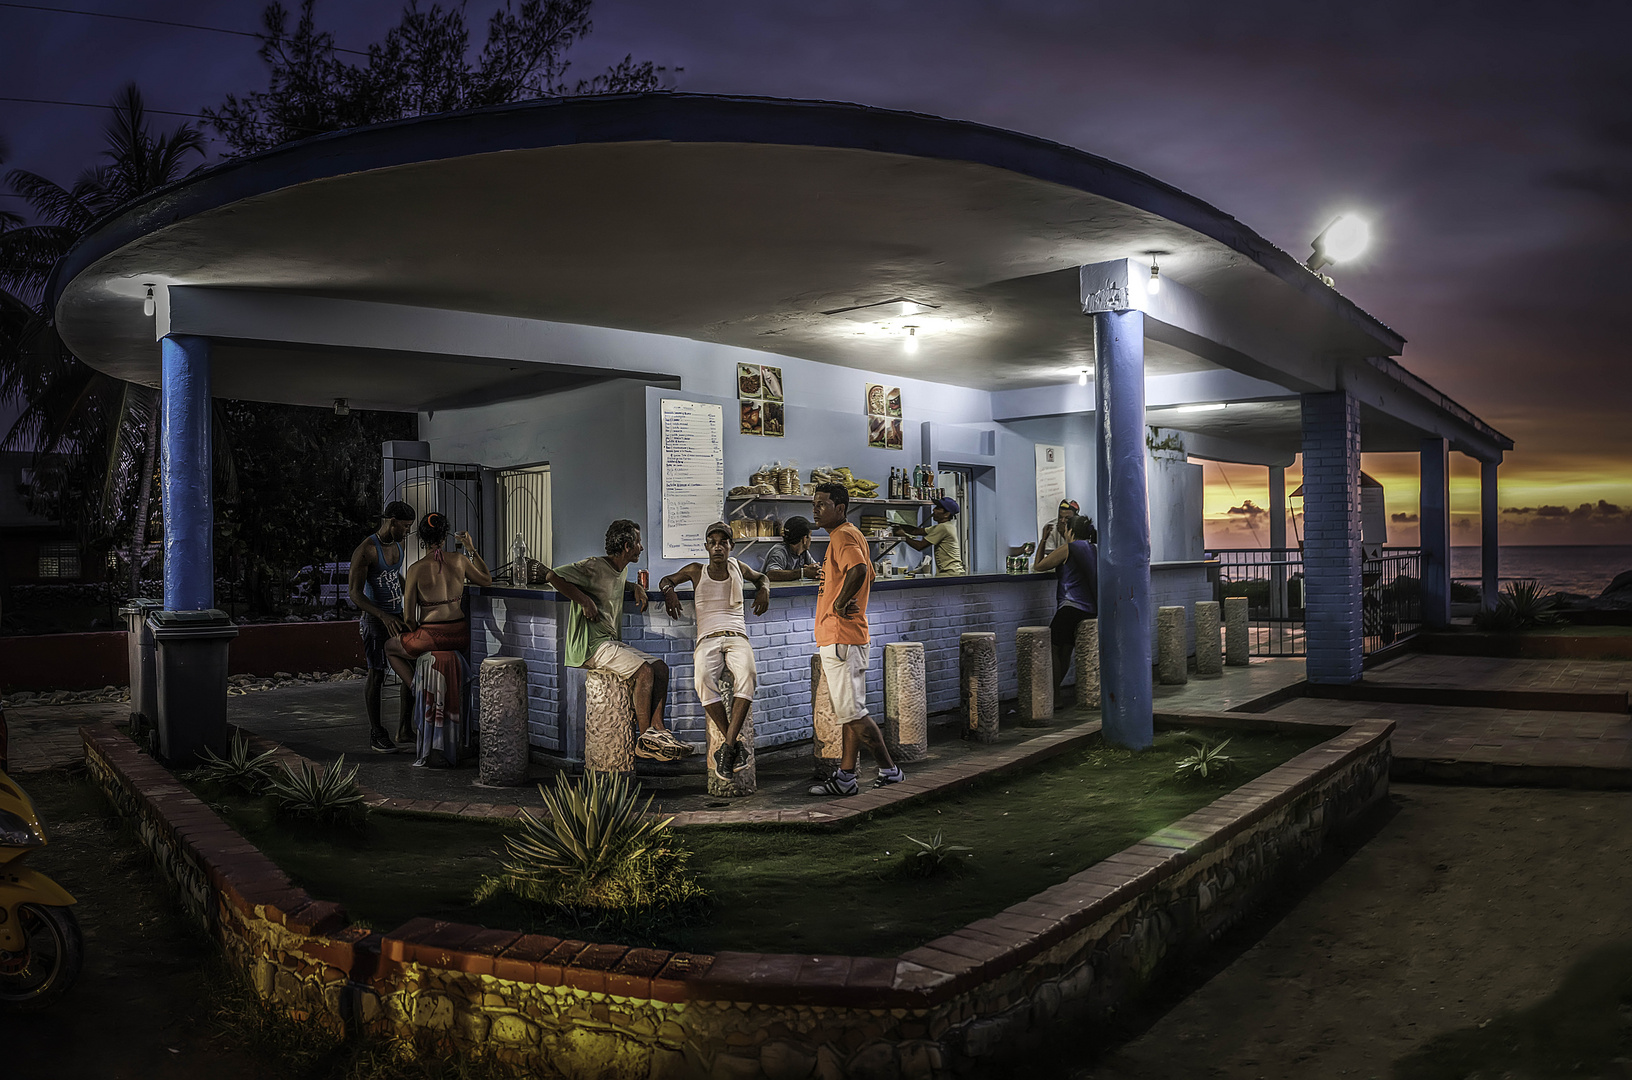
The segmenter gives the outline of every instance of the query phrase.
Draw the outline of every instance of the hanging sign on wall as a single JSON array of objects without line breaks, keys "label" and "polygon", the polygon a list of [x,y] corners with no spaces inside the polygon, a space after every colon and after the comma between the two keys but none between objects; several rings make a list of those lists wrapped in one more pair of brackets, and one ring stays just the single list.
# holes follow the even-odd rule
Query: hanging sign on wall
[{"label": "hanging sign on wall", "polygon": [[1035,444],[1036,468],[1036,499],[1037,533],[1040,537],[1044,524],[1057,520],[1060,502],[1066,498],[1067,482],[1065,467],[1065,450],[1063,446],[1047,444]]},{"label": "hanging sign on wall", "polygon": [[662,557],[666,559],[696,558],[706,555],[703,530],[722,515],[725,490],[723,452],[724,409],[720,405],[677,399],[662,399],[660,412],[661,466]]}]

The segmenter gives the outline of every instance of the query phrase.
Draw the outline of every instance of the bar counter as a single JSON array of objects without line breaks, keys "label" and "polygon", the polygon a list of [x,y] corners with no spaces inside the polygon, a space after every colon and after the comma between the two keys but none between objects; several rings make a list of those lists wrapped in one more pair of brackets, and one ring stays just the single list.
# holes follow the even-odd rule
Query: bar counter
[{"label": "bar counter", "polygon": [[[1048,625],[1056,609],[1054,573],[877,578],[872,587],[868,613],[872,647],[867,700],[875,718],[882,720],[883,645],[899,640],[920,641],[925,648],[928,707],[932,714],[958,708],[959,634],[985,630],[997,634],[1000,689],[1004,699],[1016,695],[1015,639],[1018,627]],[[552,589],[498,586],[468,589],[473,666],[492,656],[515,656],[528,661],[529,741],[535,751],[579,760],[582,756],[584,672],[564,665],[564,628],[569,603]],[[770,607],[764,616],[753,616],[750,597],[745,613],[758,667],[758,690],[753,712],[757,747],[767,748],[811,737],[810,660],[816,650],[813,633],[816,583],[789,582],[772,584]],[[701,748],[705,744],[704,717],[693,686],[694,621],[688,610],[680,619],[668,618],[654,584],[648,610],[641,614],[630,601],[622,613],[624,642],[668,663],[671,673],[667,722],[679,737]],[[1185,603],[1212,598],[1204,567],[1200,563],[1152,567],[1157,603]],[[676,590],[683,602],[690,602],[690,589]]]}]

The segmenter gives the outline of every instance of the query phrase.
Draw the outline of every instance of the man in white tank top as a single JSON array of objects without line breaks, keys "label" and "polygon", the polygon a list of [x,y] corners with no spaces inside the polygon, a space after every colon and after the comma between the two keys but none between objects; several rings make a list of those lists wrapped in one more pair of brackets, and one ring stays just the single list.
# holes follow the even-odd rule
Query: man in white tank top
[{"label": "man in white tank top", "polygon": [[[716,521],[705,532],[705,547],[710,557],[706,565],[693,562],[658,582],[670,618],[679,618],[683,612],[674,588],[682,581],[693,584],[697,625],[694,655],[695,688],[707,716],[723,736],[712,767],[723,780],[748,763],[748,747],[739,744],[739,734],[755,692],[757,677],[755,658],[748,637],[744,611],[743,586],[744,578],[756,585],[753,614],[763,615],[769,606],[769,579],[730,556],[733,544],[730,526]],[[720,688],[721,675],[729,668],[732,676],[733,700],[728,719]]]}]

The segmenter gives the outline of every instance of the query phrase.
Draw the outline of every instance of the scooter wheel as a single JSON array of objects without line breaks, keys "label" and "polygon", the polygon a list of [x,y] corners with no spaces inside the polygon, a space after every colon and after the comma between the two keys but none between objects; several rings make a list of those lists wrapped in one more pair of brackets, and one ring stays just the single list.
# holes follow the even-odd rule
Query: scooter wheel
[{"label": "scooter wheel", "polygon": [[16,910],[16,917],[25,939],[23,950],[16,952],[0,951],[0,1007],[24,1011],[47,1007],[70,988],[79,974],[83,959],[83,942],[80,928],[72,908],[22,903]]}]

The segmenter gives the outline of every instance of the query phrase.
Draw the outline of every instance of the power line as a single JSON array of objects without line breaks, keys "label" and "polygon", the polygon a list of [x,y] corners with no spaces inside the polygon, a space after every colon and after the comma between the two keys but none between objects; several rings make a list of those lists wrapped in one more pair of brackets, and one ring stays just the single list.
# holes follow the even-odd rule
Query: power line
[{"label": "power line", "polygon": [[[0,1],[0,7],[13,9],[104,18],[240,36],[261,39],[260,33],[167,20],[105,12],[58,8],[38,5]],[[332,45],[333,51],[362,56],[370,55],[365,51],[348,49]]]},{"label": "power line", "polygon": [[[107,110],[114,107],[110,104],[100,104],[52,99],[41,99],[22,97],[0,96],[0,102],[37,104],[76,107]],[[150,108],[144,107],[142,112],[155,114],[200,119],[211,119],[203,114]]]}]

